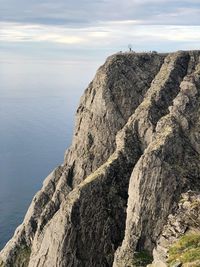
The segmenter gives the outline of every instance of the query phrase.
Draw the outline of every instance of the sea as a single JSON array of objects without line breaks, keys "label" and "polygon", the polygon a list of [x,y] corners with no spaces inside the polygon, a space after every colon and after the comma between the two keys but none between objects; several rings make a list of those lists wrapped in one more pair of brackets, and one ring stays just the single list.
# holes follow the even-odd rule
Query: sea
[{"label": "sea", "polygon": [[79,100],[85,89],[94,76],[100,62],[88,62],[82,61],[78,62],[62,61],[38,61],[22,60],[9,61],[4,60],[0,62],[0,249],[2,249],[7,242],[12,236],[17,226],[22,222],[27,209],[35,193],[41,188],[43,180],[56,166],[62,163],[65,150],[69,147],[71,143],[74,125],[74,117]]}]

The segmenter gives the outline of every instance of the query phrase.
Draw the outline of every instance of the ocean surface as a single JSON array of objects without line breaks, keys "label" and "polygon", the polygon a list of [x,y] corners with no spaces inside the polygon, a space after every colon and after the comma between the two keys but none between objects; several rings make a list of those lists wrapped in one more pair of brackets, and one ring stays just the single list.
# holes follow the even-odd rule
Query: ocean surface
[{"label": "ocean surface", "polygon": [[12,62],[0,61],[0,250],[12,236],[16,228],[22,221],[26,211],[35,193],[41,188],[44,178],[59,164],[63,162],[64,152],[71,142],[74,123],[74,115],[80,98],[88,84],[92,79],[99,64],[98,62],[57,62],[23,61],[17,60]]}]

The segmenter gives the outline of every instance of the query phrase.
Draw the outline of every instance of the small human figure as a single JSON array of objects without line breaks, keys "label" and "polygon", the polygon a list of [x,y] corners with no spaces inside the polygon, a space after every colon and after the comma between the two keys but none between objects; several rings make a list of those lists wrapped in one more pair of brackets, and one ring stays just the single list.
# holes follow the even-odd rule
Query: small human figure
[{"label": "small human figure", "polygon": [[129,44],[128,46],[130,53],[132,50],[132,44]]}]

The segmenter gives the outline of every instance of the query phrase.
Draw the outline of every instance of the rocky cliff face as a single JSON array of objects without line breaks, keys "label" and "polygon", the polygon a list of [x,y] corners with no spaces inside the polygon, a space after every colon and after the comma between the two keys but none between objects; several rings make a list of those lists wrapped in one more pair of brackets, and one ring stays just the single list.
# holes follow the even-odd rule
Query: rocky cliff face
[{"label": "rocky cliff face", "polygon": [[[96,76],[86,90],[82,98],[76,114],[76,125],[72,145],[66,153],[64,163],[51,173],[45,180],[42,188],[35,196],[22,224],[16,231],[14,236],[0,254],[0,266],[59,267],[98,267],[116,266],[120,267],[145,266],[152,261],[151,255],[155,255],[152,266],[166,266],[177,260],[168,261],[170,248],[172,244],[188,231],[188,221],[182,216],[182,228],[175,237],[168,231],[171,215],[176,223],[180,218],[179,213],[181,195],[192,190],[198,195],[200,188],[200,133],[199,108],[200,86],[200,51],[182,52],[168,54],[159,54],[153,53],[145,54],[127,53],[114,55],[108,58],[106,62],[97,72]],[[195,231],[199,229],[199,221],[193,218],[196,222]],[[163,242],[163,235],[167,241]]]}]

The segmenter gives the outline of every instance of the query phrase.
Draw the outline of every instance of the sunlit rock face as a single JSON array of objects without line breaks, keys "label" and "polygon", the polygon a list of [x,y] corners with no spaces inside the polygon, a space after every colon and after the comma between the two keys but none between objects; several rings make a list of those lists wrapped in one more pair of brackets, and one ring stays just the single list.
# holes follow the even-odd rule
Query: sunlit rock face
[{"label": "sunlit rock face", "polygon": [[[0,266],[59,267],[102,267],[112,266],[119,267],[146,266],[154,260],[153,264],[167,265],[168,252],[172,239],[169,233],[169,244],[164,244],[162,239],[172,215],[176,221],[182,195],[193,190],[198,194],[200,183],[199,177],[200,171],[200,109],[199,105],[200,89],[200,51],[180,51],[175,53],[166,54],[148,53],[119,53],[108,58],[104,65],[100,67],[94,79],[90,84],[82,97],[77,111],[74,135],[71,147],[66,151],[64,163],[54,170],[45,180],[42,188],[34,198],[22,224],[0,254]],[[183,226],[177,239],[184,235],[188,228]]]}]

